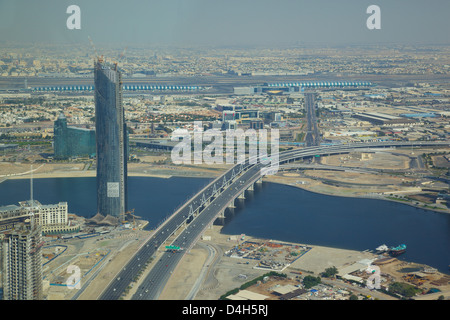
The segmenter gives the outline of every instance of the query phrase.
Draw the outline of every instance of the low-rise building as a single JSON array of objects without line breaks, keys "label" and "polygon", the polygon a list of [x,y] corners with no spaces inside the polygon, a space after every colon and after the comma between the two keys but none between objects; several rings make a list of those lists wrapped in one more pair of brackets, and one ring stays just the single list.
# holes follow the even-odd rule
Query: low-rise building
[{"label": "low-rise building", "polygon": [[75,232],[79,231],[80,227],[79,225],[71,224],[68,218],[68,206],[67,202],[59,202],[58,204],[42,205],[38,200],[30,200],[19,202],[19,206],[15,205],[11,205],[0,207],[0,232],[4,231],[13,230],[17,224],[28,218],[34,211],[34,218],[36,225],[40,225],[43,234],[51,234]]}]

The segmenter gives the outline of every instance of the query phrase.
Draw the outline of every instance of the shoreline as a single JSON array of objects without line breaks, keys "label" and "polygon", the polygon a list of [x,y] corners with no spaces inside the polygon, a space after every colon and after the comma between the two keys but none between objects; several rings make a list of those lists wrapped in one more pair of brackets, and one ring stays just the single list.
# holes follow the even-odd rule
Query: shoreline
[{"label": "shoreline", "polygon": [[[296,245],[306,246],[314,248],[319,248],[326,249],[332,251],[341,251],[365,254],[370,255],[373,257],[379,257],[383,254],[378,254],[375,249],[368,248],[364,250],[360,250],[352,248],[333,246],[328,245],[328,246],[307,242],[309,243],[301,243],[292,241],[261,237],[262,236],[257,236],[245,234],[245,237],[249,239],[245,240],[248,241],[251,239],[256,239],[262,241],[271,241],[281,243],[291,244]],[[403,263],[415,265],[419,265],[425,267],[435,268],[439,273],[450,276],[450,271],[444,270],[440,270],[430,265],[423,263],[417,262],[410,260],[406,260],[402,259],[402,255],[397,256],[386,256],[386,258],[391,258],[398,261]],[[218,232],[220,235],[228,237],[238,236],[241,234],[226,233],[222,231],[223,226],[218,226],[221,228]]]},{"label": "shoreline", "polygon": [[389,201],[401,204],[408,205],[415,208],[420,209],[427,211],[432,211],[437,213],[441,213],[450,214],[450,209],[445,210],[441,209],[426,208],[412,204],[408,202],[399,200],[391,199],[382,196],[378,197],[373,197],[361,195],[355,195],[337,194],[333,194],[325,192],[321,192],[317,190],[313,190],[300,186],[302,185],[290,184],[289,182],[285,182],[275,181],[271,180],[266,182],[268,182],[280,184],[292,187],[301,189],[305,191],[328,196],[332,196],[350,198],[372,199],[377,200]]},{"label": "shoreline", "polygon": [[[266,182],[276,183],[301,189],[310,192],[323,195],[351,198],[371,199],[389,201],[407,205],[415,208],[438,213],[450,214],[450,209],[440,209],[428,208],[405,201],[392,199],[387,196],[373,196],[353,194],[345,194],[341,192],[334,193],[310,189],[301,184],[294,184],[289,181],[278,181],[283,179],[287,180],[286,177],[272,178],[276,176],[270,176],[269,178],[265,177]],[[94,177],[96,176],[96,172],[92,170],[88,171],[77,171],[69,172],[71,171],[52,172],[40,173],[33,175],[33,179],[60,178],[75,178]],[[218,174],[207,174],[202,176],[194,175],[192,171],[187,174],[180,174],[175,172],[170,174],[152,173],[128,173],[128,177],[141,177],[156,178],[169,179],[173,177],[196,178],[216,178]],[[22,173],[12,176],[0,177],[0,184],[7,180],[30,179],[25,175],[28,173]],[[205,172],[199,171],[194,172],[206,174]]]},{"label": "shoreline", "polygon": [[[79,172],[62,172],[60,173],[47,173],[37,174],[33,176],[33,179],[63,178],[75,178],[96,177],[96,172],[83,173]],[[168,179],[174,177],[199,178],[209,178],[214,177],[211,175],[200,176],[190,175],[176,174],[176,173],[168,175],[169,174],[145,173],[129,173],[127,177],[142,177],[161,178]],[[0,183],[1,183],[7,180],[11,180],[30,179],[30,177],[24,174],[19,175],[9,176],[4,177],[0,177]]]}]

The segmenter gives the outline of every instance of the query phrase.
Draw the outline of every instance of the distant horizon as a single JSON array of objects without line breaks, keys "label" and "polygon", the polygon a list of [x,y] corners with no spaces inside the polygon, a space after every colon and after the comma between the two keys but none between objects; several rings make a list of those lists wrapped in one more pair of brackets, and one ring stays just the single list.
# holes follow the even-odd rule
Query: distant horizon
[{"label": "distant horizon", "polygon": [[[128,45],[181,47],[190,46],[235,47],[247,46],[254,47],[281,47],[316,44],[329,46],[356,45],[382,45],[387,43],[409,45],[450,45],[450,20],[448,16],[450,9],[450,1],[446,0],[425,1],[421,0],[318,0],[314,1],[298,0],[178,0],[164,1],[150,0],[146,1],[132,0],[127,1],[113,0],[106,1],[70,0],[40,0],[40,2],[0,0],[0,42],[29,44],[33,43],[72,44],[76,45],[89,44],[88,35],[96,45]],[[375,4],[381,8],[381,30],[369,30],[365,23],[370,16],[366,11],[369,6]],[[67,8],[75,3],[80,9],[80,30],[69,30],[66,24],[71,14],[66,13]]]},{"label": "distant horizon", "polygon": [[[348,42],[338,43],[316,42],[289,43],[281,44],[274,46],[266,44],[179,44],[158,43],[150,44],[144,44],[136,42],[125,42],[109,43],[95,42],[95,46],[111,49],[138,48],[144,48],[149,49],[153,48],[194,49],[208,48],[219,49],[237,49],[260,48],[279,50],[295,48],[301,49],[316,48],[328,48],[333,49],[357,47],[365,48],[378,47],[388,48],[405,47],[449,47],[450,43],[430,42],[405,42],[391,41],[389,42],[379,42],[375,43],[367,42]],[[92,47],[87,38],[84,43],[62,42],[57,43],[37,41],[26,41],[0,40],[0,44],[8,46],[29,46],[42,47],[63,46]]]}]

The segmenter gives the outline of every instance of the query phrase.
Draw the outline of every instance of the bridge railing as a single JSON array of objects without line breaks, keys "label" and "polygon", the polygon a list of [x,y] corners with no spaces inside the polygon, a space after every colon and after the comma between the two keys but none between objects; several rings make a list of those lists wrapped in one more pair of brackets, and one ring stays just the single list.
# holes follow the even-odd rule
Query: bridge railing
[{"label": "bridge railing", "polygon": [[246,191],[250,185],[254,183],[261,178],[260,172],[258,170],[245,184],[240,186],[240,188],[235,191],[229,201],[227,201],[224,205],[217,209],[217,211],[215,215],[211,218],[210,222],[206,224],[198,234],[194,241],[192,241],[192,242],[186,251],[190,250],[196,243],[200,237],[204,232],[217,218],[221,212],[227,208],[230,204],[230,203],[235,201],[235,199],[239,197],[239,195]]}]

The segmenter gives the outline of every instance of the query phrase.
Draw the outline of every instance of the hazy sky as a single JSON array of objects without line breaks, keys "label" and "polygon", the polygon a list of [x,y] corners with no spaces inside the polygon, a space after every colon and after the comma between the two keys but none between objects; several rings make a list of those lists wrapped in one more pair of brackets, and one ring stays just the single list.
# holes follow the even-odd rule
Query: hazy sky
[{"label": "hazy sky", "polygon": [[[329,44],[402,42],[407,43],[450,43],[450,0],[269,0],[74,0],[0,0],[0,41],[5,40],[10,41],[59,42],[89,44],[88,35],[97,43],[132,44],[131,43],[184,45],[188,44],[237,45],[267,45],[309,43],[313,42]],[[67,7],[74,4],[81,8],[81,30],[67,30],[66,21],[69,16],[66,12]],[[381,8],[381,30],[369,30],[366,26],[366,21],[369,16],[366,12],[367,7],[374,4]]]}]

